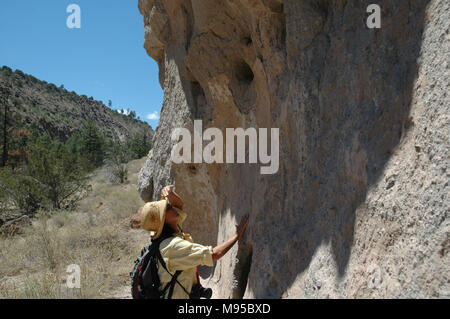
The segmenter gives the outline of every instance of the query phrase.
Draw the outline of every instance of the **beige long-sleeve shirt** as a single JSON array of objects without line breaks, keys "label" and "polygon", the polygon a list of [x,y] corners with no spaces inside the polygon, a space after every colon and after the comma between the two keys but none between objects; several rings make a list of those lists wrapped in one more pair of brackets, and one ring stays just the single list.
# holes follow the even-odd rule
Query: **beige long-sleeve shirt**
[{"label": "beige long-sleeve shirt", "polygon": [[[196,267],[200,265],[213,266],[212,251],[212,246],[204,246],[193,242],[192,238],[189,234],[181,233],[177,233],[173,237],[163,240],[160,245],[161,254],[169,271],[173,275],[178,270],[182,270],[182,273],[178,276],[178,280],[190,294],[193,285],[197,283]],[[161,290],[171,281],[172,277],[159,263],[158,273],[161,283]],[[173,293],[172,299],[188,299],[189,295],[176,282]],[[168,294],[169,289],[166,294],[166,299]]]}]

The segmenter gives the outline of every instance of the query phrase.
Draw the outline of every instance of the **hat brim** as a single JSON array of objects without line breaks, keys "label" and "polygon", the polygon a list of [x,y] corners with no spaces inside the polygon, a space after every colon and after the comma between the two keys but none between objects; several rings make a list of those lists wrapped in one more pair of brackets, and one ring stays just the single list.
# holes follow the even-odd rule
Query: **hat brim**
[{"label": "hat brim", "polygon": [[174,206],[174,208],[178,214],[179,216],[179,217],[178,223],[181,227],[183,223],[186,219],[187,217],[187,214],[182,210]]},{"label": "hat brim", "polygon": [[152,239],[157,239],[161,235],[163,227],[164,227],[166,213],[168,201],[165,199],[158,202],[159,211],[160,221],[158,229],[155,233],[154,231],[152,236],[151,234]]}]

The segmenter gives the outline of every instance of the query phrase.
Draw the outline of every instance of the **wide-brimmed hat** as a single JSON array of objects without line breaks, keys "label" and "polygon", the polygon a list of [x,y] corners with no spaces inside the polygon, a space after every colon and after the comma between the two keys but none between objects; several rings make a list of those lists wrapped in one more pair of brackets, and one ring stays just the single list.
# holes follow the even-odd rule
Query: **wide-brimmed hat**
[{"label": "wide-brimmed hat", "polygon": [[[170,204],[167,199],[163,199],[159,201],[150,202],[146,203],[142,208],[141,215],[141,227],[148,231],[153,232],[152,237],[153,239],[157,239],[161,234],[162,230],[164,226],[166,213],[167,209]],[[171,206],[176,210],[179,215],[179,219],[178,224],[181,225],[188,215],[178,208]]]},{"label": "wide-brimmed hat", "polygon": [[183,223],[187,217],[187,214],[182,210],[174,206],[173,207],[178,214],[179,216],[178,225],[182,226]]},{"label": "wide-brimmed hat", "polygon": [[141,214],[141,227],[148,231],[153,232],[152,238],[155,239],[159,237],[161,233],[164,226],[166,212],[168,201],[166,199],[152,202],[148,202],[143,206]]},{"label": "wide-brimmed hat", "polygon": [[[178,214],[179,216],[178,225],[181,227],[183,223],[187,217],[187,214],[182,210],[177,207],[171,205],[169,199],[168,201],[167,197],[161,197],[161,200],[167,199],[168,203],[168,207],[170,205]],[[167,211],[167,206],[166,209]]]}]

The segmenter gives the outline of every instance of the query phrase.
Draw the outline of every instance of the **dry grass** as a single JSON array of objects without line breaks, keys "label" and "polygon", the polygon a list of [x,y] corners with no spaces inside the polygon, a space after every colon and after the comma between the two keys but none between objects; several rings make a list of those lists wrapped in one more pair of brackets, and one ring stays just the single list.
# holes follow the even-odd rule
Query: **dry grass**
[{"label": "dry grass", "polygon": [[[76,211],[41,212],[33,221],[33,225],[26,229],[23,235],[5,238],[0,238],[0,298],[106,298],[117,295],[118,290],[124,291],[124,287],[129,285],[129,273],[140,250],[149,239],[148,234],[141,230],[133,230],[129,228],[129,219],[144,202],[140,198],[137,191],[137,174],[145,159],[128,162],[129,173],[129,183],[124,185],[113,185],[108,182],[104,170],[100,169],[93,174],[91,181],[93,190],[89,197],[83,200]],[[80,265],[81,272],[81,288],[68,288],[66,282],[68,276],[67,267],[72,264]]]}]

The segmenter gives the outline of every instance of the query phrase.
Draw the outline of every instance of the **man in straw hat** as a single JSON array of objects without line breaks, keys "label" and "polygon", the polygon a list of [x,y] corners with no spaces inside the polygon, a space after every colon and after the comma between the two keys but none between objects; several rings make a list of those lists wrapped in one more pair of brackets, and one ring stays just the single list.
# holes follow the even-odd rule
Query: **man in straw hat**
[{"label": "man in straw hat", "polygon": [[228,240],[213,248],[210,246],[204,246],[193,242],[192,237],[188,234],[182,232],[180,227],[188,215],[182,210],[184,204],[180,196],[173,191],[174,186],[170,185],[163,188],[161,192],[162,200],[151,202],[147,202],[131,220],[131,225],[134,229],[140,227],[151,232],[152,241],[161,238],[166,238],[160,242],[160,251],[167,268],[167,272],[159,263],[158,272],[161,283],[161,287],[165,287],[171,280],[176,271],[182,271],[178,277],[172,292],[172,299],[185,299],[189,298],[193,287],[199,283],[199,278],[197,274],[197,266],[202,265],[213,266],[213,262],[224,256],[237,241],[241,240],[246,230],[248,223],[248,214],[241,218],[240,224],[236,226],[236,232]]}]

